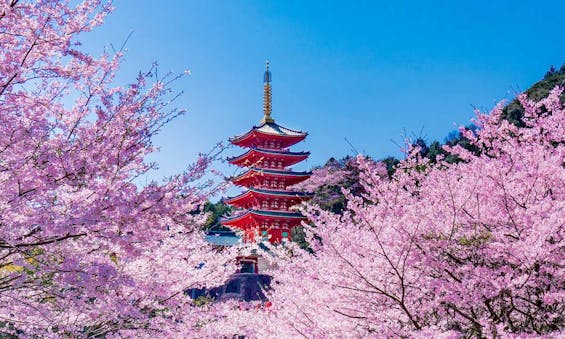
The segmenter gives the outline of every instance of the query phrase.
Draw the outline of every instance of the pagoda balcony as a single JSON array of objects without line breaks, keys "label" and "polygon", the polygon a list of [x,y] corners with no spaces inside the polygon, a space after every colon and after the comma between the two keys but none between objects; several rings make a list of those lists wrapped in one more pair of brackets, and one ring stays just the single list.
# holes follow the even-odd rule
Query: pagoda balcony
[{"label": "pagoda balcony", "polygon": [[262,188],[250,187],[249,190],[237,196],[225,199],[224,202],[229,205],[241,208],[264,209],[273,208],[278,205],[277,209],[284,209],[288,210],[291,207],[301,203],[301,202],[310,200],[314,194],[312,193],[297,192],[291,191],[266,189]]},{"label": "pagoda balcony", "polygon": [[267,162],[262,162],[264,161],[260,162],[255,166],[248,166],[250,167],[254,167],[259,169],[274,170],[282,171],[287,172],[292,172],[292,168],[291,167],[279,166],[278,164],[274,164]]},{"label": "pagoda balcony", "polygon": [[276,211],[270,211],[250,209],[232,216],[222,219],[220,223],[224,226],[244,230],[256,229],[261,228],[270,227],[291,229],[301,224],[302,222],[307,220],[307,218],[301,214],[296,212]]},{"label": "pagoda balcony", "polygon": [[253,186],[258,187],[278,189],[284,188],[301,182],[307,179],[311,176],[312,172],[297,172],[287,171],[268,169],[264,169],[255,167],[251,167],[247,171],[236,177],[232,178],[232,182],[236,185],[247,187]]},{"label": "pagoda balcony", "polygon": [[270,182],[266,181],[268,182],[263,182],[258,185],[257,186],[262,189],[269,189],[274,190],[278,189],[282,190],[286,190],[287,187],[284,182]]},{"label": "pagoda balcony", "polygon": [[288,167],[307,159],[310,153],[308,152],[291,152],[287,150],[274,150],[255,147],[250,149],[246,152],[236,157],[228,158],[228,162],[234,165],[245,167],[259,167],[283,170],[289,170]]},{"label": "pagoda balcony", "polygon": [[259,210],[263,211],[284,212],[292,212],[292,208],[298,204],[292,204],[290,205],[283,202],[279,203],[275,202],[275,204],[271,203],[266,204],[260,203],[258,203],[250,205],[246,205],[240,208]]}]

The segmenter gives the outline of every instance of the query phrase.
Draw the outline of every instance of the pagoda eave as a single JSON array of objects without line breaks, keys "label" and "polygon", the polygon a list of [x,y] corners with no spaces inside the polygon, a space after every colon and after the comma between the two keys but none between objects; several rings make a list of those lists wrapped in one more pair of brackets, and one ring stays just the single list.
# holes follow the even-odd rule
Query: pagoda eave
[{"label": "pagoda eave", "polygon": [[298,204],[304,201],[310,200],[314,194],[312,193],[297,192],[259,189],[252,187],[247,191],[237,196],[225,199],[224,202],[229,205],[245,208],[252,206],[252,202],[267,199],[277,199],[285,202],[290,206]]},{"label": "pagoda eave", "polygon": [[283,148],[291,146],[301,141],[307,137],[308,133],[294,130],[281,126],[273,122],[266,122],[258,126],[255,126],[248,132],[242,135],[234,137],[229,140],[232,144],[243,147],[251,147],[258,146],[266,142],[274,142],[279,143],[278,147]]},{"label": "pagoda eave", "polygon": [[290,166],[300,162],[308,158],[310,152],[294,152],[276,151],[257,148],[253,148],[241,155],[227,159],[230,164],[247,167],[259,165],[265,161],[277,161],[284,167]]},{"label": "pagoda eave", "polygon": [[[312,172],[298,172],[284,171],[251,167],[245,172],[238,176],[231,178],[231,180],[234,184],[241,185],[246,185],[245,181],[247,181],[259,178],[259,179],[276,180],[288,182],[292,182],[294,184],[305,180],[311,176]],[[246,186],[252,186],[251,184]]]},{"label": "pagoda eave", "polygon": [[305,139],[306,136],[289,136],[271,135],[264,133],[257,132],[253,132],[248,135],[239,139],[235,140],[233,139],[229,141],[236,146],[245,147],[251,147],[258,146],[263,144],[267,141],[273,141],[279,143],[280,147],[284,148],[289,147]]},{"label": "pagoda eave", "polygon": [[[243,178],[232,179],[232,184],[243,187],[257,186],[261,186],[261,180],[268,180],[272,181],[276,179],[286,187],[295,185],[304,181],[308,179],[309,176],[289,177],[278,178],[273,176],[266,175],[264,176],[251,176]],[[276,187],[275,185],[270,187]]]},{"label": "pagoda eave", "polygon": [[251,209],[239,215],[222,220],[221,223],[223,226],[239,228],[243,230],[247,229],[256,228],[264,221],[274,221],[287,223],[289,228],[299,225],[303,221],[307,221],[306,217],[299,213],[277,211],[255,210]]}]

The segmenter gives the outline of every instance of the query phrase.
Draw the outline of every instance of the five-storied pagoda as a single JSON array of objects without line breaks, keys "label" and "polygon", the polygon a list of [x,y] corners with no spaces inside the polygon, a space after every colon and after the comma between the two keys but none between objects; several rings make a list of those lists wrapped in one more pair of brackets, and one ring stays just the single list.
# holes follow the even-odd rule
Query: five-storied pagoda
[{"label": "five-storied pagoda", "polygon": [[[311,198],[313,194],[294,191],[288,188],[309,178],[312,172],[295,172],[289,167],[304,160],[309,156],[309,152],[291,152],[289,147],[305,139],[307,133],[289,129],[277,124],[271,116],[272,103],[271,98],[271,73],[268,60],[264,77],[264,102],[263,106],[264,116],[259,125],[239,136],[230,139],[230,143],[248,149],[243,154],[227,159],[232,164],[246,169],[243,173],[232,178],[232,182],[236,185],[248,188],[241,194],[223,201],[237,209],[235,213],[222,221],[222,225],[242,232],[244,242],[257,242],[268,241],[272,243],[280,243],[291,239],[291,232],[293,228],[300,225],[306,218],[298,212],[293,211],[291,207]],[[239,259],[244,271],[258,273],[257,258],[252,256]]]}]

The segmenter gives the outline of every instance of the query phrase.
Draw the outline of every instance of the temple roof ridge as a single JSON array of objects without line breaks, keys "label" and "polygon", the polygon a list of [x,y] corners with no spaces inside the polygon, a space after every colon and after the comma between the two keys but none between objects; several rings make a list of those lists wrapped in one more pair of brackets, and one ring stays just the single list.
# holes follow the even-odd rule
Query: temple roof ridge
[{"label": "temple roof ridge", "polygon": [[230,138],[230,142],[235,142],[248,136],[254,132],[258,132],[263,134],[284,137],[305,137],[309,134],[303,131],[295,130],[285,127],[275,123],[270,123],[266,122],[257,126],[253,126],[250,130],[244,133]]},{"label": "temple roof ridge", "polygon": [[[278,134],[276,135],[283,134],[280,132],[284,132],[284,134],[295,135],[306,135],[309,133],[301,131],[288,128],[278,124],[274,122],[270,123],[266,122],[256,127],[257,130],[265,133],[274,134]],[[278,133],[274,133],[270,130],[273,130]]]}]

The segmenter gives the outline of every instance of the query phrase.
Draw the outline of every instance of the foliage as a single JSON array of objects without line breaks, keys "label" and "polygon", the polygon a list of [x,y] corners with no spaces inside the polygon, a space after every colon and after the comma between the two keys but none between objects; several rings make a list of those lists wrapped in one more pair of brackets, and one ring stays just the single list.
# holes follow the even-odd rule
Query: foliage
[{"label": "foliage", "polygon": [[232,211],[232,207],[223,203],[221,200],[215,203],[209,202],[211,201],[206,201],[205,206],[204,204],[203,212],[208,214],[207,218],[203,226],[203,230],[208,230],[212,229],[216,230],[220,230],[227,229],[220,224],[220,218],[228,214]]},{"label": "foliage", "polygon": [[[549,71],[547,72],[542,80],[536,83],[525,92],[528,97],[534,100],[540,100],[548,95],[551,89],[558,85],[561,86],[565,85],[565,65],[564,63],[558,71],[552,65]],[[523,127],[524,124],[522,119],[524,115],[524,110],[518,99],[515,99],[503,109],[503,117],[512,123],[519,126]],[[561,102],[565,102],[565,96],[561,95]]]},{"label": "foliage", "polygon": [[133,181],[154,167],[144,159],[154,150],[151,139],[163,125],[183,112],[168,108],[175,97],[169,86],[178,77],[171,73],[158,78],[155,67],[139,75],[135,82],[122,88],[112,85],[123,52],[96,57],[83,52],[76,37],[100,24],[111,7],[96,0],[88,0],[77,4],[73,1],[13,1],[0,3],[0,190],[0,321],[2,331],[27,337],[74,337],[124,335],[135,331],[137,337],[175,332],[182,325],[187,332],[194,322],[177,320],[200,317],[190,307],[190,302],[181,292],[188,287],[216,281],[221,282],[234,267],[225,263],[232,257],[218,254],[205,242],[199,230],[206,216],[187,212],[199,209],[204,204],[207,187],[197,184],[211,160],[204,155],[184,172],[163,182],[140,187]]}]

